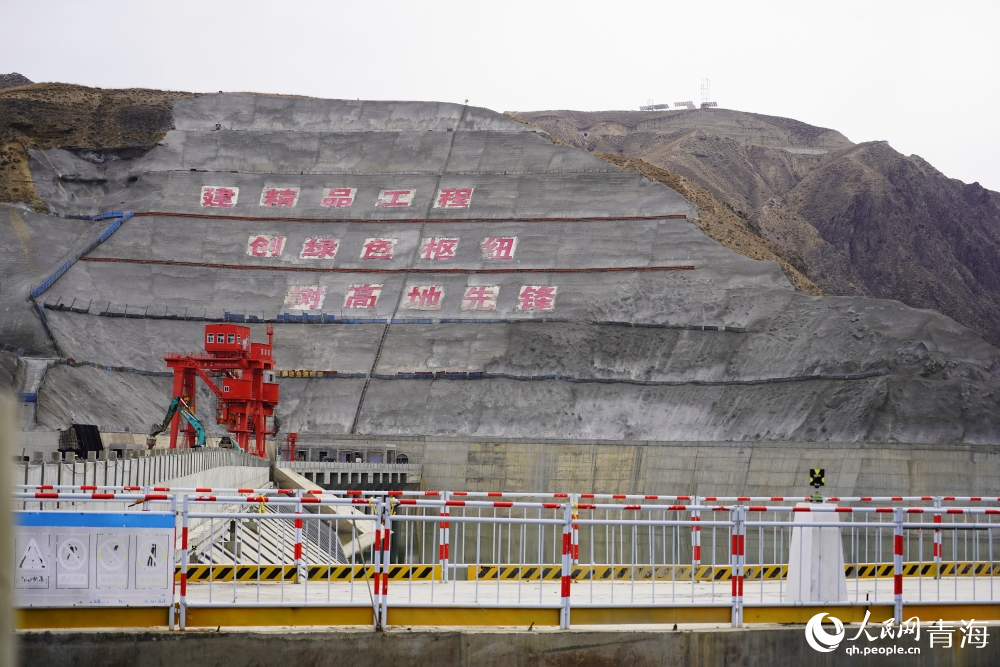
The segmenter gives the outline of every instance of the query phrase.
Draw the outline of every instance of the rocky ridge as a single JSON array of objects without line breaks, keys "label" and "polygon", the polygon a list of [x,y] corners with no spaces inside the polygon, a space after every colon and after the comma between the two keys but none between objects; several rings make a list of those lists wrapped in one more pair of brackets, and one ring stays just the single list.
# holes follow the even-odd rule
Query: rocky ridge
[{"label": "rocky ridge", "polygon": [[895,299],[914,307],[935,309],[984,334],[994,344],[1000,343],[1000,194],[947,177],[917,155],[904,156],[882,141],[855,145],[838,132],[787,119],[720,109],[653,112],[614,111],[604,112],[550,111],[509,113],[543,129],[562,142],[612,157],[609,161],[637,160],[699,185],[740,216],[762,252],[765,243],[826,293]]}]

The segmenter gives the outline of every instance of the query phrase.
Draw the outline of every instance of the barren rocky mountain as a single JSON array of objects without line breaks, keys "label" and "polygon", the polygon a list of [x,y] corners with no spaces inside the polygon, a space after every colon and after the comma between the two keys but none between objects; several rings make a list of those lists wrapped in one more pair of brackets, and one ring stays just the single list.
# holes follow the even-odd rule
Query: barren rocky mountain
[{"label": "barren rocky mountain", "polygon": [[48,209],[35,193],[28,165],[28,150],[60,147],[81,153],[91,161],[115,160],[121,157],[127,158],[151,149],[171,127],[171,107],[174,99],[194,97],[194,94],[142,89],[105,90],[70,84],[44,83],[29,85],[17,83],[17,87],[0,86],[0,202],[24,203],[39,211]]},{"label": "barren rocky mountain", "polygon": [[788,119],[720,109],[655,112],[619,111],[600,112],[548,111],[509,113],[550,133],[556,140],[606,156],[616,164],[642,172],[641,162],[660,169],[662,178],[682,178],[704,189],[740,218],[748,244],[767,247],[829,294],[867,296],[896,299],[910,306],[935,309],[984,334],[994,344],[1000,343],[1000,194],[947,177],[920,157],[902,155],[883,142],[854,144],[838,132]]},{"label": "barren rocky mountain", "polygon": [[14,72],[15,73],[4,74],[0,74],[0,89],[10,88],[28,85],[34,83],[26,77],[18,73]]}]

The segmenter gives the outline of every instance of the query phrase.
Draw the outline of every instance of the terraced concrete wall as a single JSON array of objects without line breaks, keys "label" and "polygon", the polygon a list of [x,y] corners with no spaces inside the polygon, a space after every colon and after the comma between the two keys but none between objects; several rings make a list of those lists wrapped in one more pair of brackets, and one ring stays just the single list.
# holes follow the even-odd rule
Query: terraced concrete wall
[{"label": "terraced concrete wall", "polygon": [[55,218],[7,205],[0,205],[0,350],[9,350],[22,355],[51,355],[57,351],[46,331],[42,319],[29,299],[30,292],[48,277],[71,256],[72,252],[93,240],[107,224],[91,221]]},{"label": "terraced concrete wall", "polygon": [[[52,429],[73,420],[146,429],[170,398],[162,358],[166,351],[200,348],[204,321],[248,321],[260,341],[264,322],[274,323],[277,366],[319,377],[281,377],[280,430],[298,433],[646,440],[992,443],[1000,441],[1000,354],[980,336],[937,314],[886,301],[807,296],[794,290],[775,263],[750,261],[713,242],[689,221],[697,212],[673,190],[611,166],[582,151],[554,144],[528,127],[487,110],[435,103],[360,102],[237,95],[211,95],[176,102],[173,129],[158,147],[141,158],[93,164],[64,149],[34,154],[32,166],[39,193],[60,213],[88,213],[113,207],[137,211],[109,240],[80,260],[43,297],[49,328],[65,355],[94,366],[58,366],[39,391],[38,423]],[[199,409],[215,407],[208,396],[199,398]]]}]

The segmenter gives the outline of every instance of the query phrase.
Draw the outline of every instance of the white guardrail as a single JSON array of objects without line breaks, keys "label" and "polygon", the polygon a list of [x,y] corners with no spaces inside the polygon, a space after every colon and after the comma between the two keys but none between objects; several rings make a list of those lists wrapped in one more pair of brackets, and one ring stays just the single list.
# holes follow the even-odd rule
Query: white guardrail
[{"label": "white guardrail", "polygon": [[25,626],[44,627],[70,608],[91,613],[95,625],[125,612],[132,623],[184,628],[223,625],[557,625],[563,629],[575,624],[709,622],[719,623],[802,622],[818,610],[835,608],[841,620],[900,623],[921,608],[935,614],[1000,615],[1000,541],[1000,498],[934,496],[829,498],[815,504],[802,497],[731,498],[647,495],[400,491],[349,491],[140,487],[25,488],[16,492],[16,586]]}]

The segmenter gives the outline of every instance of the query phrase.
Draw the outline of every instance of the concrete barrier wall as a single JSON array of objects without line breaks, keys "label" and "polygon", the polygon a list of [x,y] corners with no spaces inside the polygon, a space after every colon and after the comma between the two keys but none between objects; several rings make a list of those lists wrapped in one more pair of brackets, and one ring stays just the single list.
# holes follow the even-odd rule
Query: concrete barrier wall
[{"label": "concrete barrier wall", "polygon": [[949,495],[1000,496],[1000,445],[936,445],[893,443],[748,443],[587,441],[583,440],[539,441],[499,439],[400,438],[338,438],[334,446],[348,447],[357,442],[391,442],[414,463],[422,464],[422,489],[630,493],[715,496],[772,495],[809,495],[808,469],[826,469],[825,495]]},{"label": "concrete barrier wall", "polygon": [[249,632],[87,632],[75,631],[19,633],[20,655],[23,665],[65,665],[110,667],[140,665],[147,667],[196,665],[200,667],[349,664],[353,667],[381,667],[388,664],[454,667],[502,667],[538,665],[549,667],[685,666],[766,667],[832,666],[873,667],[963,667],[1000,665],[1000,642],[990,641],[984,648],[962,647],[957,639],[951,648],[929,648],[925,634],[918,643],[910,639],[878,639],[860,644],[859,648],[920,646],[920,655],[847,655],[845,642],[833,653],[817,653],[806,644],[802,627],[757,628],[744,630],[710,629],[687,631],[597,631],[593,629],[562,631],[526,628],[452,631],[412,631],[403,628],[379,633],[364,629],[317,632],[280,630]]},{"label": "concrete barrier wall", "polygon": [[166,480],[161,485],[181,488],[194,487],[225,488],[262,488],[270,482],[270,469],[266,467],[227,466]]},{"label": "concrete barrier wall", "polygon": [[84,460],[72,462],[25,463],[15,466],[15,483],[33,486],[43,485],[151,486],[200,487],[259,487],[270,480],[270,468],[266,461],[250,457],[241,452],[213,449],[206,451],[163,452],[157,449],[157,455],[118,459]]}]

